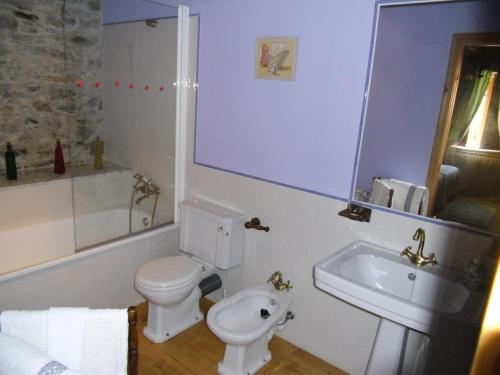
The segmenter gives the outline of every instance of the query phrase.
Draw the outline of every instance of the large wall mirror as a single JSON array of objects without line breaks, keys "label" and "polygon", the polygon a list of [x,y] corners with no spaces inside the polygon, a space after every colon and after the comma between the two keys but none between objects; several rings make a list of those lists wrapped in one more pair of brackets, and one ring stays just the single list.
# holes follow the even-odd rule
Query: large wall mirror
[{"label": "large wall mirror", "polygon": [[499,112],[500,90],[500,3],[496,0],[464,1],[428,1],[378,4],[370,73],[367,86],[367,99],[363,116],[355,181],[352,193],[352,200],[389,209],[446,221],[458,225],[500,234],[500,127]]}]

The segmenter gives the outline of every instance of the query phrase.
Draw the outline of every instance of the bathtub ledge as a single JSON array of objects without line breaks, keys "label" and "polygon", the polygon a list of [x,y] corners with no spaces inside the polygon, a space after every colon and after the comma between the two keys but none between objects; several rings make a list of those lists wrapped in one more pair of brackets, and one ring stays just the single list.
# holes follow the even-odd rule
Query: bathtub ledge
[{"label": "bathtub ledge", "polygon": [[54,267],[75,261],[82,258],[98,254],[114,248],[132,243],[160,234],[175,230],[179,228],[179,224],[166,224],[157,228],[141,232],[137,234],[103,244],[87,248],[68,256],[62,257],[46,262],[34,265],[17,270],[2,274],[0,274],[0,282],[20,277],[29,274]]}]

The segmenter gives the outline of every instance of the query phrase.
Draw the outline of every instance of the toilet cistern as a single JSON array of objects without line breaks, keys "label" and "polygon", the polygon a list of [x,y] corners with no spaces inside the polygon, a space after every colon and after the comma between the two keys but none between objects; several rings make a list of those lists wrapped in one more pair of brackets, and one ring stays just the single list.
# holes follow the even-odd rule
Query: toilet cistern
[{"label": "toilet cistern", "polygon": [[290,284],[290,279],[289,281],[288,279],[286,283],[284,283],[282,278],[283,278],[282,272],[278,271],[276,271],[269,277],[268,282],[268,283],[272,283],[275,289],[279,291],[286,290],[288,291],[293,288]]},{"label": "toilet cistern", "polygon": [[419,241],[418,249],[416,253],[411,251],[412,247],[410,246],[406,247],[401,253],[400,256],[405,256],[414,264],[418,266],[423,266],[430,263],[430,264],[434,265],[438,263],[434,253],[430,253],[429,256],[424,256],[423,251],[425,244],[425,232],[423,228],[418,228],[413,236],[413,240]]}]

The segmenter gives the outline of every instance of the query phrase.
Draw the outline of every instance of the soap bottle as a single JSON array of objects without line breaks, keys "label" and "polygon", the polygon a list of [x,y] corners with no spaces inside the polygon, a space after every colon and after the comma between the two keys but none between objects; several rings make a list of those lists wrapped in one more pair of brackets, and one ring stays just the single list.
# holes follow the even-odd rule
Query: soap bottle
[{"label": "soap bottle", "polygon": [[104,147],[104,143],[100,138],[99,136],[96,137],[95,146],[94,165],[94,169],[99,170],[99,169],[103,169],[103,159]]},{"label": "soap bottle", "polygon": [[56,141],[55,156],[54,158],[55,162],[54,169],[54,173],[59,174],[64,174],[65,172],[65,168],[63,152],[62,147],[60,143],[60,139],[58,137]]},{"label": "soap bottle", "polygon": [[17,174],[16,159],[14,151],[12,149],[12,145],[8,142],[6,146],[7,150],[5,154],[6,175],[8,180],[16,180],[17,178]]}]

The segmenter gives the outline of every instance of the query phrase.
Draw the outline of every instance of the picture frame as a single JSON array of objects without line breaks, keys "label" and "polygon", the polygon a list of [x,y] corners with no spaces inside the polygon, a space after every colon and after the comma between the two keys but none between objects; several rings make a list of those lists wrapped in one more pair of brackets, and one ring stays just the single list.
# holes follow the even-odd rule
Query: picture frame
[{"label": "picture frame", "polygon": [[283,80],[293,81],[295,79],[297,47],[297,38],[291,37],[260,37],[256,39],[255,68],[255,77],[260,79]]}]

